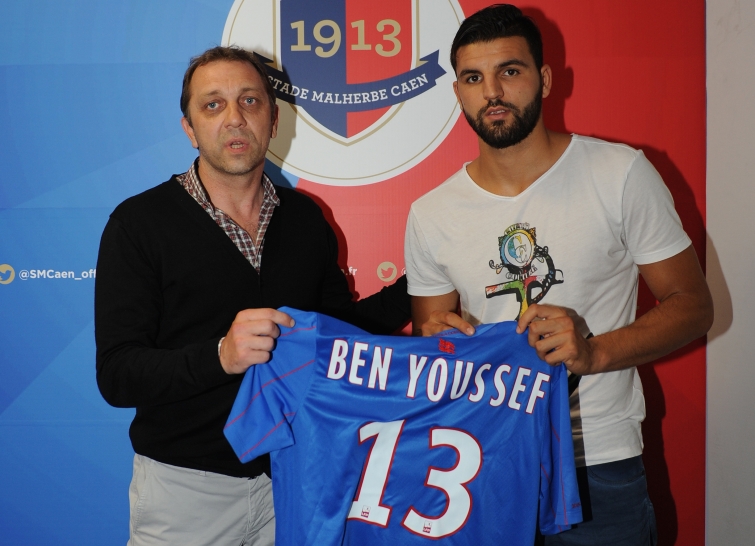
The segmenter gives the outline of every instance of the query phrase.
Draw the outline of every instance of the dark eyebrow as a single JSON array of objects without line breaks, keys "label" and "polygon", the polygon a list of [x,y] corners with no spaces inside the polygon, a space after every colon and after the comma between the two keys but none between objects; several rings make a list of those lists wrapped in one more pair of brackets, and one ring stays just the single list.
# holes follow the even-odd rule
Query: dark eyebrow
[{"label": "dark eyebrow", "polygon": [[206,99],[211,97],[214,95],[218,95],[220,92],[217,90],[211,90],[211,91],[197,95],[202,99]]},{"label": "dark eyebrow", "polygon": [[465,69],[458,73],[457,78],[458,79],[460,79],[465,76],[472,74],[478,74],[479,72],[478,70],[472,69]]},{"label": "dark eyebrow", "polygon": [[[519,66],[525,68],[529,67],[528,63],[520,59],[509,59],[498,64],[496,67],[498,70],[512,66]],[[474,74],[478,74],[481,72],[476,69],[465,69],[458,73],[460,74],[456,77],[461,78],[468,75]]]},{"label": "dark eyebrow", "polygon": [[500,63],[497,67],[498,69],[507,67],[512,66],[516,66],[527,67],[530,65],[526,61],[518,59],[511,59]]},{"label": "dark eyebrow", "polygon": [[[213,96],[222,94],[219,89],[214,89],[208,92],[200,94],[201,99],[205,100]],[[250,92],[261,92],[260,88],[251,86],[249,87],[245,87],[240,90],[241,95],[242,94]]]}]

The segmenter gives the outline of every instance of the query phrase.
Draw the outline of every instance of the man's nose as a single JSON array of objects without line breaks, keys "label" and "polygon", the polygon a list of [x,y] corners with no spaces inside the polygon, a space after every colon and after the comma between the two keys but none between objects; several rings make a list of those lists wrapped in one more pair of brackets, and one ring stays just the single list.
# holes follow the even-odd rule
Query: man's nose
[{"label": "man's nose", "polygon": [[226,125],[232,127],[239,127],[244,125],[245,121],[240,105],[234,102],[230,102],[225,112],[225,117]]},{"label": "man's nose", "polygon": [[483,97],[489,101],[503,97],[504,93],[503,87],[500,81],[496,78],[486,78],[483,83]]}]

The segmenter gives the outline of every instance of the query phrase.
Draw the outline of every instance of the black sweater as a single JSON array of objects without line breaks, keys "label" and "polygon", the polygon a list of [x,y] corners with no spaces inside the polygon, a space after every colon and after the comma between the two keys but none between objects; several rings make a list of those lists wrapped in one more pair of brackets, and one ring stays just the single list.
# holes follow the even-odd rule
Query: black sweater
[{"label": "black sweater", "polygon": [[135,452],[168,464],[236,476],[255,476],[267,469],[267,457],[241,465],[221,432],[243,376],[224,373],[216,349],[239,311],[249,308],[289,306],[303,310],[319,311],[351,322],[374,333],[390,333],[402,325],[410,315],[405,279],[354,305],[346,280],[337,263],[337,240],[315,202],[291,189],[275,188],[280,199],[266,233],[259,275],[226,234],[174,178],[120,204],[111,215],[101,239],[95,288],[95,325],[98,388],[107,402],[118,407],[137,407],[129,433]]}]

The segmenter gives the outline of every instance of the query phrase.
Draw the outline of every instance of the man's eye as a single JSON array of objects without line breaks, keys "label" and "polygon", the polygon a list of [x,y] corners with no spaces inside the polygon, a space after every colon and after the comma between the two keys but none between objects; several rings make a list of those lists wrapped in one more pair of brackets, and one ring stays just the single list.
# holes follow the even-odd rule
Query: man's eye
[{"label": "man's eye", "polygon": [[213,102],[208,103],[207,106],[208,109],[216,109],[218,106],[218,102],[213,101]]},{"label": "man's eye", "polygon": [[257,100],[251,97],[248,97],[244,99],[244,103],[248,105],[254,104],[256,101]]},{"label": "man's eye", "polygon": [[472,75],[474,76],[470,76],[467,81],[470,83],[475,83],[479,81],[480,77],[477,75]]},{"label": "man's eye", "polygon": [[504,75],[509,76],[513,76],[519,73],[518,70],[514,69],[509,69],[504,72]]}]

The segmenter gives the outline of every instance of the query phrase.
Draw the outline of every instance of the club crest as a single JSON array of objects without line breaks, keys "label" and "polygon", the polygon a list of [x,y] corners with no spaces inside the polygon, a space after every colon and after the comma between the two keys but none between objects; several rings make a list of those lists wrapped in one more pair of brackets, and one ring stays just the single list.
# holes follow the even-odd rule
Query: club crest
[{"label": "club crest", "polygon": [[352,0],[236,0],[228,15],[222,39],[223,45],[237,45],[256,52],[268,68],[268,76],[276,91],[280,113],[278,137],[271,142],[268,158],[283,169],[301,178],[330,185],[361,185],[382,181],[406,171],[426,158],[446,137],[460,113],[452,89],[453,73],[448,58],[450,43],[464,15],[456,0],[385,0],[377,3]]}]

